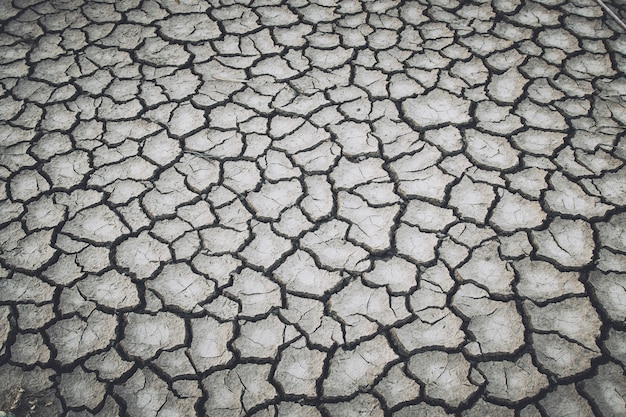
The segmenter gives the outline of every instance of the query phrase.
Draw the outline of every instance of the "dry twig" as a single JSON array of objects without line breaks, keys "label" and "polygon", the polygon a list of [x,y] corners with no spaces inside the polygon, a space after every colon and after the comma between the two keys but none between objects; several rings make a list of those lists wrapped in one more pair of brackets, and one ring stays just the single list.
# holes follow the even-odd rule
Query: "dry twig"
[{"label": "dry twig", "polygon": [[603,0],[594,0],[616,21],[616,22],[626,30],[626,23],[623,22],[616,13],[611,10],[604,2]]}]

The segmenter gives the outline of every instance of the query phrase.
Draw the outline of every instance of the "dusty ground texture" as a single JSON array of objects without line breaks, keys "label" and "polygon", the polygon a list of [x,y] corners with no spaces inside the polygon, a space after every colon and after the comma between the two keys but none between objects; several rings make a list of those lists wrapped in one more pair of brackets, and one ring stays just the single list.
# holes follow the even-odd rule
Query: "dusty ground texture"
[{"label": "dusty ground texture", "polygon": [[480,1],[188,0],[54,1],[0,0],[0,409],[22,416],[299,416],[616,417],[626,415],[626,134],[626,34],[593,0]]}]

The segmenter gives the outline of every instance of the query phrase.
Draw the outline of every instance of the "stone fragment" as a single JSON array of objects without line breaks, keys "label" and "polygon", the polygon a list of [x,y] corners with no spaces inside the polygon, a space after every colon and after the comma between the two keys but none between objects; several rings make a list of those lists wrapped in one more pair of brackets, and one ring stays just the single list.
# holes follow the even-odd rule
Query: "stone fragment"
[{"label": "stone fragment", "polygon": [[579,215],[589,219],[600,216],[604,216],[611,207],[610,205],[602,203],[600,198],[587,194],[580,185],[567,179],[561,172],[556,172],[549,178],[549,183],[552,189],[548,189],[544,194],[544,198],[546,209],[553,212],[568,215]]},{"label": "stone fragment", "polygon": [[428,232],[441,232],[456,221],[453,211],[424,201],[410,199],[400,220],[412,226],[417,226],[420,230]]},{"label": "stone fragment", "polygon": [[[55,317],[52,303],[47,303],[43,304],[18,304],[17,309],[18,314],[17,323],[18,328],[22,330],[37,330],[42,328],[52,321]],[[9,326],[9,321],[7,320],[5,325]]]},{"label": "stone fragment", "polygon": [[522,318],[517,311],[515,302],[511,301],[505,302],[491,300],[487,292],[472,284],[463,284],[456,292],[452,300],[452,304],[461,314],[469,319],[467,330],[473,337],[473,341],[468,343],[465,347],[466,352],[472,356],[477,356],[495,353],[512,354],[525,345],[524,336],[524,326]]},{"label": "stone fragment", "polygon": [[586,393],[590,401],[600,412],[603,416],[610,417],[619,417],[623,412],[626,407],[626,379],[622,368],[614,363],[610,362],[606,364],[599,365],[597,372],[594,376],[583,381],[581,385],[583,392]]},{"label": "stone fragment", "polygon": [[416,227],[410,226],[402,223],[395,233],[396,247],[399,253],[407,256],[415,262],[425,264],[435,260],[435,250],[438,244],[439,239],[435,233],[426,233],[422,232]]},{"label": "stone fragment", "polygon": [[537,254],[542,257],[552,261],[565,268],[574,268],[586,266],[592,260],[594,247],[593,238],[593,233],[589,223],[582,220],[570,220],[557,217],[551,221],[551,222],[546,230],[538,231],[533,231],[531,235],[533,246],[537,248]]},{"label": "stone fragment", "polygon": [[205,41],[218,38],[221,34],[218,24],[205,14],[201,13],[193,13],[195,14],[175,15],[171,15],[166,19],[155,22],[160,27],[160,31],[167,37],[182,41],[189,41],[194,42],[201,41]]},{"label": "stone fragment", "polygon": [[299,297],[287,294],[286,298],[287,302],[287,308],[280,309],[280,315],[288,322],[295,325],[307,338],[313,346],[326,350],[336,344],[340,344],[344,342],[344,336],[340,324],[332,318],[325,315],[324,303],[312,299]]},{"label": "stone fragment", "polygon": [[30,302],[39,304],[47,302],[52,300],[55,288],[39,278],[33,277],[20,273],[16,273],[9,277],[3,276],[0,282],[0,302],[12,302],[18,300],[23,303]]},{"label": "stone fragment", "polygon": [[548,262],[532,260],[528,258],[524,258],[520,260],[513,262],[512,265],[519,277],[516,288],[520,296],[531,300],[538,303],[555,300],[567,295],[585,294],[585,289],[583,285],[579,280],[579,273],[575,272],[562,272]]},{"label": "stone fragment", "polygon": [[357,196],[346,192],[340,191],[337,199],[338,211],[338,215],[352,223],[349,229],[348,238],[366,247],[373,252],[382,252],[390,248],[391,241],[391,228],[394,222],[395,217],[399,209],[398,205],[394,205],[383,207],[370,207],[364,200]]},{"label": "stone fragment", "polygon": [[75,238],[88,240],[97,243],[112,242],[130,231],[120,220],[119,215],[109,208],[105,206],[98,206],[79,211],[73,218],[66,222],[61,231],[70,235]]},{"label": "stone fragment", "polygon": [[295,342],[280,353],[280,359],[276,368],[273,379],[278,383],[287,395],[303,395],[309,397],[316,397],[316,388],[318,379],[322,376],[324,361],[326,354],[318,350],[308,348],[304,342],[304,338],[301,341]]},{"label": "stone fragment", "polygon": [[604,346],[608,351],[611,357],[619,362],[624,366],[626,362],[626,332],[612,329],[609,329],[607,338],[604,342]]},{"label": "stone fragment", "polygon": [[160,66],[180,66],[189,60],[190,56],[185,50],[182,45],[178,44],[170,43],[158,37],[152,37],[146,39],[136,53],[139,60],[144,61],[151,65]]},{"label": "stone fragment", "polygon": [[601,222],[597,223],[597,226],[599,238],[602,245],[622,253],[626,252],[626,215],[623,213],[619,213],[611,216],[607,222]]},{"label": "stone fragment", "polygon": [[156,367],[170,378],[191,377],[195,376],[196,371],[194,369],[186,352],[187,348],[180,348],[172,351],[162,351],[153,362]]},{"label": "stone fragment", "polygon": [[56,349],[56,360],[63,364],[68,365],[90,354],[107,347],[111,341],[116,339],[116,330],[119,322],[115,316],[95,310],[85,319],[76,316],[58,321],[46,330],[50,340],[51,345]]},{"label": "stone fragment", "polygon": [[302,186],[298,180],[293,179],[288,181],[282,181],[275,183],[266,183],[262,185],[259,191],[249,193],[246,199],[250,205],[255,211],[258,217],[271,219],[275,220],[279,218],[281,212],[294,205],[296,201],[300,196],[302,192]]},{"label": "stone fragment", "polygon": [[349,226],[347,223],[337,220],[332,220],[322,224],[319,228],[304,235],[300,240],[303,249],[307,249],[313,253],[318,259],[322,266],[332,269],[344,269],[350,271],[363,271],[368,269],[370,263],[369,258],[369,253],[363,249],[345,240],[346,233]]},{"label": "stone fragment", "polygon": [[380,335],[373,339],[361,343],[351,350],[344,348],[337,350],[330,360],[330,371],[323,383],[323,392],[325,397],[337,397],[348,396],[362,389],[368,388],[380,374],[385,365],[398,357],[392,349],[384,336]]},{"label": "stone fragment", "polygon": [[389,176],[383,167],[383,160],[378,158],[367,158],[353,162],[346,158],[341,158],[336,166],[333,170],[330,176],[335,189],[350,189],[358,185],[369,183],[377,183],[389,180]]},{"label": "stone fragment", "polygon": [[[371,129],[368,124],[348,121],[337,125],[333,125],[329,128],[337,137],[337,141],[341,146],[343,155],[350,156],[370,154],[377,153],[379,144],[375,137],[372,136]],[[340,107],[340,111],[347,111],[345,104]]]},{"label": "stone fragment", "polygon": [[347,417],[357,417],[366,415],[373,417],[383,417],[384,413],[377,398],[370,394],[360,394],[353,399],[353,400],[345,402],[331,403],[324,404],[324,408],[332,415],[339,415]]},{"label": "stone fragment", "polygon": [[519,162],[519,151],[513,148],[507,139],[503,137],[482,133],[476,130],[470,129],[465,133],[465,140],[467,145],[466,152],[469,158],[481,168],[495,170],[507,170],[515,167]]},{"label": "stone fragment", "polygon": [[395,185],[391,182],[386,183],[377,183],[365,184],[358,186],[353,193],[359,196],[370,205],[374,206],[381,205],[385,205],[400,202],[400,198],[395,191]]},{"label": "stone fragment", "polygon": [[313,221],[319,220],[329,215],[335,206],[334,196],[331,188],[331,184],[328,181],[326,176],[319,175],[305,177],[305,182],[306,196],[301,200],[300,206],[309,219]]},{"label": "stone fragment", "polygon": [[419,150],[421,146],[419,135],[406,123],[388,116],[384,116],[372,123],[373,128],[372,135],[377,138],[382,142],[383,150],[383,157],[392,158],[410,152]]},{"label": "stone fragment", "polygon": [[180,142],[167,136],[166,132],[162,131],[158,134],[150,137],[145,140],[142,150],[141,155],[149,161],[160,166],[165,166],[176,159],[179,155],[181,151]]},{"label": "stone fragment", "polygon": [[374,267],[371,271],[364,273],[362,280],[367,284],[379,286],[386,286],[389,291],[393,293],[407,293],[417,285],[417,267],[413,264],[401,258],[394,257],[388,260],[379,260],[375,261]]},{"label": "stone fragment", "polygon": [[123,268],[127,268],[136,278],[142,280],[148,278],[160,267],[161,263],[170,259],[169,249],[166,245],[150,236],[149,232],[143,231],[136,237],[131,237],[121,242],[115,250],[115,259],[119,266]]},{"label": "stone fragment", "polygon": [[179,399],[169,392],[167,383],[157,376],[155,373],[148,369],[138,369],[125,383],[115,386],[114,392],[121,397],[126,404],[126,411],[129,416],[138,416],[155,417],[158,415],[184,415],[194,412],[194,404],[197,398],[189,398]]},{"label": "stone fragment", "polygon": [[172,348],[184,344],[185,338],[185,331],[184,320],[172,313],[166,312],[159,312],[154,315],[137,313],[132,312],[125,315],[126,325],[124,329],[124,337],[120,343],[125,352],[131,356],[137,357],[143,360],[148,360],[154,358],[160,351]]},{"label": "stone fragment", "polygon": [[608,318],[616,323],[624,323],[626,320],[626,275],[618,273],[603,273],[599,271],[592,271],[589,276],[588,282],[593,289],[593,293],[599,304],[601,309]]},{"label": "stone fragment", "polygon": [[495,100],[502,103],[512,104],[522,96],[525,86],[528,81],[514,66],[501,74],[494,74],[488,84],[487,89],[488,94]]},{"label": "stone fragment", "polygon": [[533,365],[530,354],[525,354],[514,362],[508,361],[491,361],[478,363],[477,367],[487,380],[486,391],[486,396],[495,400],[511,402],[516,402],[536,396],[544,389],[548,387],[548,380],[546,376],[540,373],[538,369]]},{"label": "stone fragment", "polygon": [[170,168],[161,173],[155,183],[155,188],[151,190],[142,197],[141,203],[148,215],[154,218],[170,214],[185,203],[189,203],[197,197],[197,194],[187,189],[185,185],[185,177],[174,169]]},{"label": "stone fragment", "polygon": [[474,182],[465,175],[458,184],[452,187],[448,205],[454,208],[461,217],[481,224],[485,222],[486,217],[492,205],[495,198],[495,193],[492,186],[479,182]]},{"label": "stone fragment", "polygon": [[478,387],[468,379],[470,364],[460,353],[454,353],[450,354],[439,351],[429,351],[422,353],[418,353],[412,356],[409,360],[407,368],[410,374],[424,385],[424,393],[425,397],[442,401],[450,407],[457,408],[462,404],[468,401],[471,396],[477,391]]},{"label": "stone fragment", "polygon": [[552,156],[558,148],[564,144],[566,139],[566,134],[562,132],[546,131],[531,128],[523,131],[512,136],[512,143],[518,148],[528,153],[536,155]]},{"label": "stone fragment", "polygon": [[313,222],[310,222],[299,207],[292,207],[281,214],[280,221],[273,223],[273,227],[276,232],[282,236],[293,238],[299,236],[302,232],[310,230],[313,226]]},{"label": "stone fragment", "polygon": [[600,195],[607,201],[612,204],[621,205],[626,197],[626,186],[623,179],[626,174],[626,168],[623,167],[614,172],[606,173],[600,178],[588,179],[582,180],[582,185],[588,190],[593,190],[594,194]]},{"label": "stone fragment", "polygon": [[279,347],[287,343],[290,336],[287,326],[283,323],[274,314],[266,318],[255,321],[247,321],[242,323],[239,328],[240,334],[234,341],[232,345],[238,352],[242,358],[262,358],[271,359],[276,357]]},{"label": "stone fragment", "polygon": [[579,344],[571,342],[566,338],[556,334],[531,333],[531,339],[535,357],[539,365],[557,378],[567,378],[581,374],[591,368],[592,364],[592,360],[597,358],[602,354],[598,348],[589,348]]},{"label": "stone fragment", "polygon": [[384,288],[373,289],[363,285],[360,279],[352,282],[340,291],[332,295],[328,303],[329,308],[336,316],[340,318],[345,327],[346,339],[352,341],[375,333],[379,326],[390,326],[402,319],[406,319],[409,315],[403,304],[394,303]]},{"label": "stone fragment", "polygon": [[84,372],[81,367],[77,367],[70,373],[65,373],[61,375],[58,389],[65,402],[68,407],[85,407],[90,410],[93,410],[104,400],[106,392],[106,386],[98,381],[97,381],[95,373]]},{"label": "stone fragment", "polygon": [[64,188],[69,189],[80,184],[86,177],[91,170],[91,166],[89,158],[86,152],[79,151],[75,151],[68,154],[58,155],[54,157],[44,165],[43,170],[51,179],[52,187],[57,188]]},{"label": "stone fragment", "polygon": [[44,177],[38,172],[34,170],[27,169],[19,172],[10,179],[8,188],[13,201],[23,202],[37,196],[46,191],[50,188],[50,185]]},{"label": "stone fragment", "polygon": [[260,162],[261,167],[264,171],[263,175],[267,180],[274,181],[285,179],[297,178],[300,177],[301,173],[300,169],[294,166],[285,153],[276,151],[269,149]]},{"label": "stone fragment", "polygon": [[469,108],[470,102],[449,93],[440,89],[435,89],[425,95],[415,98],[405,100],[402,104],[402,109],[407,118],[420,128],[440,125],[448,123],[465,123],[469,121]]},{"label": "stone fragment", "polygon": [[246,268],[241,271],[232,275],[232,284],[224,289],[224,293],[240,301],[241,308],[240,317],[248,317],[252,318],[266,313],[275,307],[280,307],[282,304],[280,287],[264,275],[249,268]]},{"label": "stone fragment", "polygon": [[[192,152],[196,155],[202,157],[225,158],[229,157],[233,158],[239,156],[243,149],[242,133],[232,130],[222,130],[204,129],[185,137],[185,149]],[[200,122],[200,116],[198,113],[198,125]]]},{"label": "stone fragment", "polygon": [[567,129],[568,125],[564,117],[554,108],[536,104],[527,99],[526,99],[518,105],[516,112],[525,122],[527,126],[534,127],[540,129],[563,130]]},{"label": "stone fragment", "polygon": [[277,281],[285,285],[288,292],[317,296],[321,296],[335,288],[342,279],[341,275],[337,272],[328,271],[317,267],[313,258],[306,252],[298,249],[294,254],[290,255],[279,267],[274,270],[273,274]]},{"label": "stone fragment", "polygon": [[50,351],[46,345],[42,336],[40,333],[29,333],[25,334],[17,334],[15,340],[10,348],[10,356],[12,361],[16,363],[31,366],[37,364],[46,364],[49,360],[51,355]]},{"label": "stone fragment", "polygon": [[374,392],[383,397],[385,405],[390,409],[402,403],[416,400],[420,398],[420,386],[413,380],[406,375],[402,364],[397,364],[390,369],[387,374],[374,388]]},{"label": "stone fragment", "polygon": [[105,186],[120,180],[130,179],[139,181],[148,179],[152,177],[157,167],[139,156],[135,156],[127,158],[120,162],[106,165],[96,170],[89,178],[88,185],[99,186]]},{"label": "stone fragment", "polygon": [[138,306],[140,302],[137,288],[128,276],[121,274],[115,270],[111,270],[101,275],[89,275],[78,283],[77,287],[82,295],[87,299],[96,302],[99,306],[119,311],[129,309]]},{"label": "stone fragment", "polygon": [[[510,417],[515,417],[515,411],[506,407],[490,403],[481,398],[469,409],[462,412],[461,415],[463,417],[478,417],[487,416]],[[523,416],[526,417],[539,417],[537,416]]]},{"label": "stone fragment", "polygon": [[536,167],[532,167],[512,173],[505,174],[505,178],[509,181],[511,190],[518,192],[527,198],[538,199],[545,188],[547,188],[547,182],[546,180],[547,172]]},{"label": "stone fragment", "polygon": [[122,358],[116,349],[110,349],[100,353],[89,357],[85,362],[85,368],[96,373],[100,380],[109,381],[113,381],[119,378],[133,367],[133,363]]},{"label": "stone fragment", "polygon": [[202,384],[208,395],[204,405],[208,415],[217,415],[227,417],[237,417],[248,412],[252,408],[272,399],[277,395],[275,389],[269,381],[270,364],[250,364],[240,364],[233,368],[214,372],[202,380]]},{"label": "stone fragment", "polygon": [[401,159],[391,164],[391,169],[398,178],[398,189],[401,195],[408,197],[416,197],[434,201],[440,203],[444,201],[448,185],[454,180],[454,177],[445,173],[437,166],[433,166],[420,170],[415,170],[411,168],[412,163],[410,160],[404,161]]},{"label": "stone fragment", "polygon": [[555,390],[547,394],[545,398],[540,401],[541,406],[549,415],[557,417],[574,416],[589,416],[593,415],[593,411],[586,400],[578,394],[576,387],[572,384],[568,385],[558,385]]},{"label": "stone fragment", "polygon": [[292,156],[294,161],[303,171],[312,174],[329,171],[331,167],[335,164],[340,155],[340,148],[337,144],[330,142],[326,142],[318,145],[312,149],[301,151]]},{"label": "stone fragment", "polygon": [[252,226],[252,232],[253,238],[251,242],[240,252],[242,257],[251,264],[259,266],[268,269],[277,262],[286,253],[292,249],[292,242],[289,240],[275,234],[267,223],[259,223]]},{"label": "stone fragment", "polygon": [[277,417],[288,417],[292,416],[311,417],[322,417],[322,415],[318,409],[314,406],[302,404],[298,402],[292,402],[282,401],[276,406],[277,410]]},{"label": "stone fragment", "polygon": [[158,275],[153,279],[147,282],[146,287],[152,290],[159,295],[165,306],[189,312],[195,309],[196,306],[206,300],[214,294],[215,284],[211,281],[203,276],[196,273],[185,263],[167,264]]},{"label": "stone fragment", "polygon": [[587,298],[568,298],[564,300],[551,303],[544,306],[540,307],[529,301],[523,302],[523,307],[529,319],[530,327],[534,330],[540,332],[553,332],[565,338],[573,340],[579,343],[586,348],[593,351],[597,351],[596,339],[599,337],[601,322],[598,314],[591,303]]},{"label": "stone fragment", "polygon": [[135,49],[146,38],[152,35],[154,29],[144,27],[140,25],[123,23],[116,25],[109,35],[99,41],[100,44],[107,46],[112,46],[124,49]]},{"label": "stone fragment", "polygon": [[454,415],[445,411],[445,409],[439,406],[433,406],[422,402],[416,405],[410,405],[400,409],[392,414],[393,417],[412,417],[416,416],[439,417],[450,417]]},{"label": "stone fragment", "polygon": [[420,312],[417,319],[400,327],[391,329],[391,334],[395,341],[403,352],[409,354],[421,349],[430,348],[448,348],[453,349],[459,347],[465,339],[465,335],[461,329],[463,323],[461,319],[455,315],[447,308],[431,308]]},{"label": "stone fragment", "polygon": [[233,355],[228,346],[233,336],[233,322],[227,322],[221,323],[210,317],[204,317],[191,320],[191,330],[192,342],[187,354],[197,370],[207,371],[221,365],[227,364],[231,359]]},{"label": "stone fragment", "polygon": [[469,261],[456,271],[456,277],[465,282],[471,282],[484,287],[492,294],[497,295],[508,295],[512,294],[512,283],[514,279],[514,272],[508,263],[500,259],[498,251],[499,247],[498,243],[494,241],[490,241],[477,248],[473,251]]},{"label": "stone fragment", "polygon": [[499,199],[490,217],[489,224],[506,232],[510,232],[522,229],[531,229],[541,225],[546,220],[546,215],[539,203],[534,201],[528,200],[516,193],[512,193],[506,190],[498,190]]}]

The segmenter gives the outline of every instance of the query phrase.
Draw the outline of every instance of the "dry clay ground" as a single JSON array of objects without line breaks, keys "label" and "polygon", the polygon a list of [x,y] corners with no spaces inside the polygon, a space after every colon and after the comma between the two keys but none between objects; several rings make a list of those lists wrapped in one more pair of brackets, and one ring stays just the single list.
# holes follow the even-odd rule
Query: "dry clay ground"
[{"label": "dry clay ground", "polygon": [[192,0],[50,1],[0,0],[0,409],[18,416],[210,416],[577,417],[626,415],[626,138],[626,34],[593,0],[478,1]]}]

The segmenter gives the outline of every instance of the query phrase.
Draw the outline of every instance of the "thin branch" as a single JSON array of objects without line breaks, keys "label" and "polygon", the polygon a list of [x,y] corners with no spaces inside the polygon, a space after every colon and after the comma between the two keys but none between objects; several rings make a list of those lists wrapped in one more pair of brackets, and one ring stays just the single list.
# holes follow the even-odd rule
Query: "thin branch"
[{"label": "thin branch", "polygon": [[604,0],[594,0],[616,21],[616,22],[626,30],[626,23],[623,22],[617,15],[617,14],[612,11],[603,1]]}]

